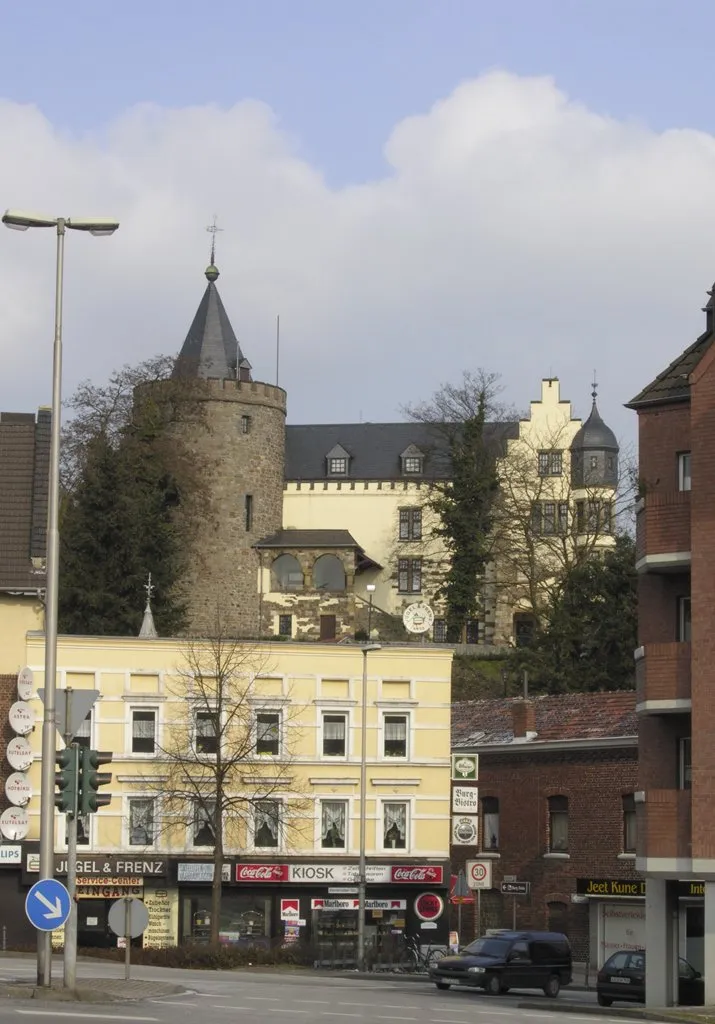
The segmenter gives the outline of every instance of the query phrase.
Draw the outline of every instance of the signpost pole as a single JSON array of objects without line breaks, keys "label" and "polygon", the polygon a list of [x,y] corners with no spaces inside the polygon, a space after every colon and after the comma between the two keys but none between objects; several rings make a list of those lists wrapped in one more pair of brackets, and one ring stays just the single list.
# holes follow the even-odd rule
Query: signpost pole
[{"label": "signpost pole", "polygon": [[476,913],[477,917],[476,924],[476,931],[475,938],[479,938],[481,935],[481,889],[477,889],[476,909]]},{"label": "signpost pole", "polygon": [[513,926],[511,930],[516,931],[517,921],[517,899],[515,894],[513,897],[513,909],[512,918]]},{"label": "signpost pole", "polygon": [[[66,989],[74,990],[76,986],[77,934],[76,870],[77,856],[77,834],[78,792],[74,793],[74,812],[67,815],[67,879],[66,883],[70,898],[70,914],[65,924],[64,937],[64,967],[63,982]],[[71,747],[74,764],[74,779],[78,779],[79,746],[73,743],[68,724],[66,724],[65,744]],[[68,686],[66,693],[66,723],[71,720],[70,710],[72,691]]]},{"label": "signpost pole", "polygon": [[125,980],[130,980],[131,946],[131,913],[132,897],[124,897],[125,919],[125,941],[126,945],[125,952]]}]

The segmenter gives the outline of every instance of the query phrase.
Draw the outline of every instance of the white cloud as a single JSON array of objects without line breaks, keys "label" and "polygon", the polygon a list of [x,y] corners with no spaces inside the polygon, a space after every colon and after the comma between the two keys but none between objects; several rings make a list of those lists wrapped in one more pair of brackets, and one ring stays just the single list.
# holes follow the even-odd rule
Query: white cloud
[{"label": "white cloud", "polygon": [[[440,382],[478,365],[503,373],[509,398],[523,406],[538,393],[541,375],[556,374],[583,413],[593,367],[601,377],[601,410],[618,431],[633,430],[632,417],[618,407],[684,348],[701,329],[704,292],[715,274],[715,139],[688,129],[655,134],[642,124],[617,122],[570,101],[551,81],[496,72],[464,83],[429,111],[398,123],[384,147],[389,172],[380,180],[334,189],[298,155],[298,147],[265,104],[248,100],[226,111],[213,106],[171,110],[145,105],[129,110],[100,134],[71,138],[32,107],[0,101],[1,204],[63,214],[117,215],[123,226],[112,240],[68,235],[65,320],[65,394],[85,375],[100,381],[115,366],[179,348],[203,291],[209,240],[203,229],[215,211],[224,230],[218,237],[221,294],[257,376],[273,379],[275,314],[282,314],[282,383],[289,388],[289,411],[293,421],[395,418],[402,403],[427,397]],[[0,234],[0,409],[29,409],[48,401],[51,354],[54,246],[51,231]]]}]

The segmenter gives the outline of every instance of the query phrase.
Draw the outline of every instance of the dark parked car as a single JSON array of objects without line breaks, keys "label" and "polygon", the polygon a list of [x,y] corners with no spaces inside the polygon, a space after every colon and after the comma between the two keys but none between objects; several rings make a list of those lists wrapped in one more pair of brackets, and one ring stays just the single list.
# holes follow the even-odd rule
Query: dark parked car
[{"label": "dark parked car", "polygon": [[457,954],[444,957],[430,967],[430,977],[439,989],[446,989],[455,984],[482,988],[492,995],[498,995],[511,989],[538,988],[551,997],[557,996],[561,987],[570,983],[572,976],[572,958],[570,945],[565,935],[559,933],[503,931],[496,934],[477,939]]},{"label": "dark parked car", "polygon": [[[626,1001],[645,1002],[645,975],[646,955],[644,950],[621,950],[611,956],[599,971],[597,981],[597,998],[600,1006],[608,1007],[615,1001]],[[683,1005],[702,1005],[704,1001],[704,982],[701,975],[684,958],[679,958],[679,967],[678,1004]]]}]

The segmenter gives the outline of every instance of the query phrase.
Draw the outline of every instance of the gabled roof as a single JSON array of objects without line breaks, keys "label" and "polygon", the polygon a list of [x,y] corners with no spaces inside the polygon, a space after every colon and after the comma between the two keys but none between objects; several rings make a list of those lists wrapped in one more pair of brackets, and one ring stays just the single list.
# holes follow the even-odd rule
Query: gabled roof
[{"label": "gabled roof", "polygon": [[[649,384],[636,395],[630,402],[626,403],[626,408],[635,409],[650,405],[686,401],[689,397],[690,388],[689,379],[691,374],[712,344],[715,335],[709,323],[707,329],[683,352]],[[713,311],[713,291],[705,308],[708,312],[708,321],[712,321]]]},{"label": "gabled roof", "polygon": [[[350,479],[383,481],[394,480],[402,474],[401,455],[412,445],[416,445],[424,456],[423,474],[410,474],[408,478],[447,479],[450,474],[446,440],[433,425],[422,423],[392,423],[290,425],[286,426],[286,450],[285,479],[289,481],[316,481],[326,479],[326,453],[339,444],[350,456]],[[486,424],[485,435],[499,445],[518,436],[518,422]]]},{"label": "gabled roof", "polygon": [[251,365],[244,357],[215,283],[220,273],[212,264],[206,271],[208,283],[174,368],[173,376],[227,379],[237,379],[239,366],[249,380]]},{"label": "gabled roof", "polygon": [[634,691],[554,695],[537,695],[529,698],[534,707],[536,722],[534,739],[526,741],[522,738],[515,741],[512,722],[513,706],[520,698],[490,699],[455,703],[452,707],[452,747],[459,748],[478,746],[532,746],[538,742],[578,741],[637,736],[636,696]]},{"label": "gabled roof", "polygon": [[42,408],[37,415],[21,413],[0,413],[0,555],[0,591],[35,591],[46,586],[45,566],[51,421],[51,411]]},{"label": "gabled roof", "polygon": [[335,529],[282,529],[258,542],[254,546],[259,549],[278,548],[361,548],[357,542],[347,530]]}]

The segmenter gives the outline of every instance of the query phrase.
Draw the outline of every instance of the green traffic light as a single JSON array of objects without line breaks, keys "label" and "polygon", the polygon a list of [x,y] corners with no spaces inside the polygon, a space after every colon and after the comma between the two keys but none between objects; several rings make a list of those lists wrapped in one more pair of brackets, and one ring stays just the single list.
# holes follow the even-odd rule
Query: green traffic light
[{"label": "green traffic light", "polygon": [[95,770],[105,764],[110,764],[114,756],[109,752],[101,752],[83,748],[81,759],[81,771],[79,801],[80,812],[84,815],[94,813],[111,802],[111,795],[98,793],[98,789],[102,786],[110,784],[112,780],[112,774],[99,772]]}]

